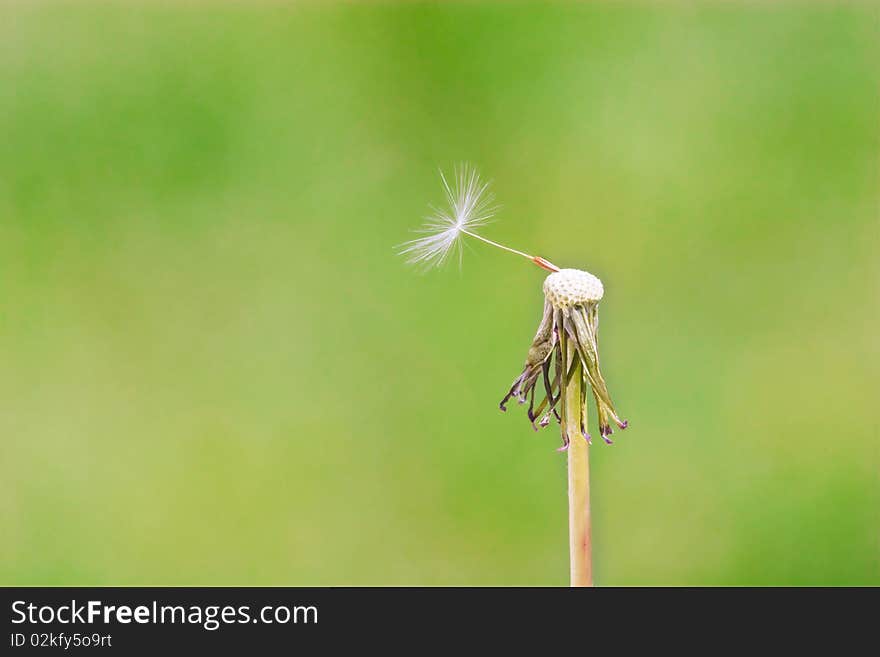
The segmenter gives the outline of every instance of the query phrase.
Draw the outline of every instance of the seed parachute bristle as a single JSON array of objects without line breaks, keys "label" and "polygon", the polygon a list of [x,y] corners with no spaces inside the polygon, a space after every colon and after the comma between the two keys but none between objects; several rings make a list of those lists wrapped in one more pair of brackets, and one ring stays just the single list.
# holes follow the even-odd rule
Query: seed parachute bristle
[{"label": "seed parachute bristle", "polygon": [[440,171],[448,206],[445,210],[432,207],[433,212],[419,230],[424,236],[404,243],[398,247],[400,254],[406,257],[408,263],[426,270],[443,265],[454,252],[461,265],[462,249],[461,236],[466,235],[500,249],[526,258],[547,271],[556,272],[560,269],[540,256],[534,256],[493,241],[480,235],[477,230],[492,221],[499,208],[494,203],[494,196],[489,190],[489,184],[481,180],[475,168],[464,163],[456,168],[452,186]]},{"label": "seed parachute bristle", "polygon": [[416,232],[425,233],[423,237],[409,241],[401,245],[400,253],[406,257],[408,263],[428,269],[442,265],[452,253],[457,253],[460,263],[462,252],[460,237],[464,234],[472,233],[492,220],[497,210],[493,203],[494,197],[488,190],[489,185],[481,180],[475,169],[465,163],[456,168],[452,186],[441,170],[440,175],[445,191],[448,207],[443,209],[432,208],[433,212],[426,220],[425,224]]}]

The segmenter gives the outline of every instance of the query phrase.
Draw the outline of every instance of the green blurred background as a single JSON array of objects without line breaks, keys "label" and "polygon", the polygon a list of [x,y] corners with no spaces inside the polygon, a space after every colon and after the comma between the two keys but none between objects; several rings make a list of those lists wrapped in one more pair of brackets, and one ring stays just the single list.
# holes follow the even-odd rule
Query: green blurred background
[{"label": "green blurred background", "polygon": [[880,10],[865,5],[420,3],[280,6],[12,3],[0,13],[0,584],[487,584],[564,585],[568,576],[565,463],[554,428],[534,435],[520,407],[500,414],[496,404],[520,369],[541,312],[541,270],[475,243],[457,266],[419,276],[393,252],[442,194],[437,169],[468,159],[491,179],[504,212],[486,235],[600,275],[608,290],[602,304],[603,366],[618,407],[632,425],[612,446],[592,449],[595,565],[598,584],[880,584],[880,435],[878,431],[880,284]]}]

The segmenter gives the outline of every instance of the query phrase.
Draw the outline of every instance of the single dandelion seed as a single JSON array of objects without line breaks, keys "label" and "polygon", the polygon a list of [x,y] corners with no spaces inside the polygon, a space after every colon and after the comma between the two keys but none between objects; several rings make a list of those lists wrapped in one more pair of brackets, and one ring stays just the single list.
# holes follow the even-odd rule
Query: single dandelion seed
[{"label": "single dandelion seed", "polygon": [[587,394],[591,392],[596,405],[600,437],[611,445],[612,423],[622,430],[628,426],[616,411],[599,367],[598,340],[598,305],[604,294],[603,284],[595,275],[576,269],[560,269],[548,261],[490,240],[474,232],[494,216],[495,211],[487,184],[481,182],[474,168],[464,165],[457,169],[452,188],[441,172],[450,210],[434,212],[422,230],[427,236],[405,243],[400,249],[410,263],[429,268],[444,263],[455,249],[461,255],[461,236],[466,235],[528,259],[551,273],[543,283],[544,301],[543,315],[527,355],[525,366],[500,404],[501,411],[512,397],[520,404],[528,403],[528,418],[536,432],[555,421],[561,425],[562,448],[568,455],[569,524],[571,581],[572,586],[592,586],[591,531],[589,492],[589,446]]},{"label": "single dandelion seed", "polygon": [[543,258],[534,256],[491,240],[479,234],[477,230],[492,221],[499,208],[494,203],[494,196],[489,190],[489,184],[481,180],[475,168],[467,164],[457,166],[451,186],[444,173],[440,172],[448,206],[445,210],[432,207],[432,214],[427,217],[424,225],[416,231],[425,235],[404,243],[398,247],[401,255],[405,256],[408,263],[427,270],[444,264],[452,253],[456,253],[460,263],[462,255],[461,236],[468,236],[495,247],[531,260],[535,264],[549,271],[558,271],[557,267]]}]

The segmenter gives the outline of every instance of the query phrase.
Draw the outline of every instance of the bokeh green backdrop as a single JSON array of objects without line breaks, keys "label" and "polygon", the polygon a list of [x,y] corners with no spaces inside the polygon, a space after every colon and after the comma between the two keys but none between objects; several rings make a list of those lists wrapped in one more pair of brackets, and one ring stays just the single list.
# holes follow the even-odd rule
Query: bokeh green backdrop
[{"label": "bokeh green backdrop", "polygon": [[501,415],[496,405],[522,364],[541,311],[541,270],[475,243],[462,266],[419,276],[392,252],[442,196],[436,169],[469,159],[491,178],[504,212],[485,234],[604,278],[602,359],[612,393],[631,426],[612,447],[592,447],[596,579],[599,584],[880,584],[880,454],[878,422],[880,14],[872,7],[809,5],[356,4],[279,6],[17,5],[0,12],[0,584],[566,584],[567,574],[565,466],[553,428],[534,435],[519,407]]}]

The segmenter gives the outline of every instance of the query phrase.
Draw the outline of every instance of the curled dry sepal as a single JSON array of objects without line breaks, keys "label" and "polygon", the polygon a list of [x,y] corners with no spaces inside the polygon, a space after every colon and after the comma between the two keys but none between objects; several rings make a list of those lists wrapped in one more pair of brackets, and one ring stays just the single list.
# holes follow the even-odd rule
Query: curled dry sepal
[{"label": "curled dry sepal", "polygon": [[543,286],[545,298],[543,317],[528,353],[524,369],[500,404],[501,410],[506,410],[505,403],[513,397],[521,404],[529,401],[528,416],[535,430],[548,425],[554,417],[562,426],[563,451],[567,448],[572,438],[561,418],[572,415],[564,407],[567,398],[566,389],[580,376],[580,395],[578,412],[573,415],[580,418],[580,433],[589,443],[591,439],[587,431],[587,388],[591,389],[597,408],[601,436],[606,443],[611,444],[612,421],[621,429],[627,428],[627,422],[619,417],[615,409],[599,367],[598,340],[598,303],[605,293],[601,281],[590,273],[574,269],[563,269],[547,276]]}]

